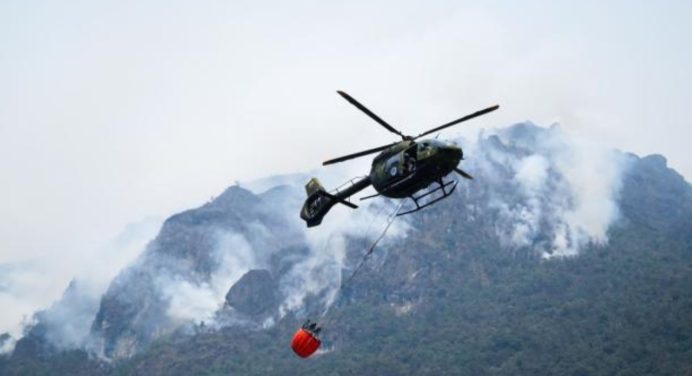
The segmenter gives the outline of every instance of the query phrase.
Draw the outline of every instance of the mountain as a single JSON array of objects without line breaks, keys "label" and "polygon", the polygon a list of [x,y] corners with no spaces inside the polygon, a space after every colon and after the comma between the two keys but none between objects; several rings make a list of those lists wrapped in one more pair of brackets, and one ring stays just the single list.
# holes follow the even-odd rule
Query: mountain
[{"label": "mountain", "polygon": [[[381,199],[352,213],[346,208],[335,209],[318,228],[306,230],[297,213],[304,195],[302,186],[280,184],[260,193],[235,185],[204,206],[172,216],[136,262],[121,272],[102,296],[83,345],[71,347],[52,338],[42,317],[51,317],[51,309],[37,315],[37,322],[17,344],[13,355],[0,358],[0,374],[292,374],[617,375],[692,375],[692,187],[658,155],[644,157],[596,148],[587,142],[568,137],[559,127],[542,128],[526,122],[483,136],[475,143],[462,141],[466,156],[465,166],[477,179],[461,182],[453,196],[423,211],[399,218],[354,279],[347,279],[381,230],[394,205]],[[288,346],[292,334],[306,317],[318,319],[324,329],[322,351],[305,361],[294,356]],[[77,306],[76,294],[66,292],[65,306]]]},{"label": "mountain", "polygon": [[[301,239],[296,225],[273,213],[272,197],[286,189],[281,187],[258,196],[234,185],[213,201],[199,208],[178,214],[166,220],[159,234],[137,261],[115,279],[104,296],[92,327],[93,333],[103,340],[102,353],[108,357],[121,358],[130,356],[149,345],[153,339],[178,329],[189,319],[199,318],[211,320],[222,299],[213,299],[215,294],[223,298],[233,282],[242,276],[243,268],[255,265],[264,268],[280,267],[281,259],[272,258],[273,253],[264,250],[280,250],[277,254],[288,255],[301,251],[295,247]],[[232,297],[239,287],[228,292]],[[195,301],[199,306],[190,306],[189,301]],[[242,310],[235,319],[243,319]],[[272,270],[279,277],[282,270]],[[219,284],[224,285],[220,291],[215,291]],[[249,321],[256,317],[245,315]]]}]

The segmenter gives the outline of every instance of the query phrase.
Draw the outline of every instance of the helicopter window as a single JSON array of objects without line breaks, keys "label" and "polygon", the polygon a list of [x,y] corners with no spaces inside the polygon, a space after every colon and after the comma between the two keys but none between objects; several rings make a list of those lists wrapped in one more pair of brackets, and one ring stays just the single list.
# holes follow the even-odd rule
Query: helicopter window
[{"label": "helicopter window", "polygon": [[396,176],[399,172],[399,155],[395,155],[388,160],[386,164],[386,170],[390,176]]},{"label": "helicopter window", "polygon": [[442,147],[446,146],[445,143],[438,140],[430,140],[430,145],[433,146]]}]

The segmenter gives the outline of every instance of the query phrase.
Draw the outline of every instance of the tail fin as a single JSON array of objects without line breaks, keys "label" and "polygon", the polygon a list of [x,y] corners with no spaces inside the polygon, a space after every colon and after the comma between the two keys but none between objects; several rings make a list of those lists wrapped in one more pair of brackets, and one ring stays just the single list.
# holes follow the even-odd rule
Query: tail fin
[{"label": "tail fin", "polygon": [[358,207],[340,197],[331,194],[326,191],[317,178],[312,178],[305,186],[306,192],[308,196],[302,208],[300,215],[302,219],[306,221],[308,227],[313,227],[321,224],[323,218],[332,207],[337,203],[341,203],[354,209]]},{"label": "tail fin", "polygon": [[318,191],[325,191],[325,190],[318,179],[313,177],[306,185],[305,187],[307,195],[308,196],[309,196]]}]

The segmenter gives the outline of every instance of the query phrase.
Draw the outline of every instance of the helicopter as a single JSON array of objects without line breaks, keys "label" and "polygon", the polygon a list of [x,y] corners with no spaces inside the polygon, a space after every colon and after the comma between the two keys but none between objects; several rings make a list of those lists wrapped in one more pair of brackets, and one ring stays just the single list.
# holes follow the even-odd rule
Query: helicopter
[{"label": "helicopter", "polygon": [[[371,185],[378,193],[359,199],[364,200],[380,196],[400,199],[411,198],[416,207],[396,215],[403,215],[419,211],[451,195],[457,184],[456,180],[443,181],[445,177],[453,171],[467,179],[474,179],[471,175],[457,167],[463,156],[463,150],[455,143],[441,141],[434,139],[419,139],[424,136],[431,134],[460,123],[497,110],[499,105],[491,106],[421,133],[415,137],[404,134],[389,124],[345,92],[337,90],[337,93],[376,122],[389,131],[401,137],[401,141],[328,160],[322,163],[325,166],[380,152],[373,160],[370,173],[361,179],[353,181],[345,189],[338,189],[332,193],[326,191],[317,178],[312,178],[305,186],[307,197],[299,215],[306,223],[308,227],[318,226],[331,208],[338,203],[354,209],[359,207],[348,200],[351,196]],[[426,197],[441,191],[443,195],[426,202],[420,201]],[[433,184],[438,185],[418,195],[415,195]]]}]

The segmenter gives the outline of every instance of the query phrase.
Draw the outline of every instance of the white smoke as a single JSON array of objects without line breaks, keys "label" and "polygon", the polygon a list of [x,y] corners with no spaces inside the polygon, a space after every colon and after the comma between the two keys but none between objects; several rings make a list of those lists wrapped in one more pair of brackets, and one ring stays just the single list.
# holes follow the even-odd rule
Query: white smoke
[{"label": "white smoke", "polygon": [[[287,226],[282,234],[271,233],[266,226],[256,220],[246,224],[249,230],[241,234],[230,230],[210,229],[217,243],[212,251],[213,269],[208,277],[198,278],[186,272],[185,261],[175,260],[176,265],[158,270],[155,285],[168,305],[166,310],[167,318],[178,325],[205,323],[208,328],[226,324],[239,325],[248,324],[247,320],[235,318],[230,320],[225,315],[220,322],[219,311],[224,305],[226,293],[244,274],[253,269],[271,269],[270,259],[286,257],[292,264],[288,271],[280,276],[280,291],[282,299],[276,318],[282,317],[288,312],[302,309],[307,297],[319,297],[324,308],[330,306],[336,298],[341,285],[341,274],[347,267],[346,253],[349,239],[355,239],[371,241],[379,234],[394,206],[387,201],[361,205],[358,211],[337,205],[333,208],[320,226],[316,228],[307,228],[299,218],[298,211],[305,198],[304,190],[294,188],[271,192],[277,185],[289,181],[294,185],[302,185],[308,181],[308,175],[294,174],[240,184],[244,188],[252,188],[255,194],[262,198],[264,209],[273,216],[281,217]],[[405,235],[409,225],[400,220],[391,225],[383,244]],[[323,173],[327,181],[342,181],[347,180],[345,170],[337,168]],[[307,247],[307,254],[283,256],[281,252],[290,244]],[[261,327],[272,326],[276,319],[270,317],[263,320]]]},{"label": "white smoke", "polygon": [[223,306],[226,294],[230,288],[234,284],[248,271],[259,266],[258,259],[259,254],[242,234],[217,231],[215,235],[218,244],[213,250],[214,268],[208,278],[204,278],[200,281],[196,281],[188,275],[186,279],[182,273],[166,273],[158,275],[156,284],[162,295],[169,304],[166,312],[170,319],[177,323],[214,324],[215,314]]},{"label": "white smoke", "polygon": [[13,337],[9,337],[0,342],[0,355],[10,353],[12,352],[16,343],[16,339]]},{"label": "white smoke", "polygon": [[487,187],[491,192],[488,207],[498,210],[499,216],[496,230],[504,244],[516,247],[534,247],[546,258],[575,255],[587,244],[601,244],[606,243],[609,226],[620,217],[617,202],[625,164],[622,155],[594,141],[569,135],[557,124],[545,130],[528,123],[495,131],[495,135],[487,136],[481,135],[477,144],[468,146],[477,154],[473,163],[490,182]]},{"label": "white smoke", "polygon": [[[617,153],[590,141],[573,137],[557,126],[547,129],[525,124],[495,131],[490,135],[481,135],[476,143],[465,145],[470,158],[470,167],[489,193],[482,205],[497,212],[496,231],[503,243],[511,247],[526,247],[537,250],[545,258],[575,255],[587,244],[607,242],[607,229],[618,217],[617,200],[623,168]],[[357,211],[336,204],[318,228],[307,228],[298,217],[298,211],[305,197],[304,191],[295,186],[307,182],[308,176],[295,174],[277,179],[279,183],[291,182],[291,189],[274,191],[277,178],[242,184],[255,190],[255,194],[261,197],[265,213],[282,218],[287,227],[279,234],[273,233],[258,220],[245,224],[249,230],[240,233],[213,228],[216,245],[211,256],[213,267],[208,276],[200,277],[184,272],[186,260],[174,260],[178,265],[157,275],[157,287],[167,303],[167,319],[179,324],[243,325],[248,321],[236,320],[218,322],[218,312],[224,306],[226,293],[244,274],[253,269],[271,269],[270,260],[275,257],[290,259],[290,269],[278,276],[281,300],[276,316],[262,318],[261,327],[271,326],[279,318],[290,312],[305,313],[307,299],[317,300],[323,310],[333,304],[341,288],[342,276],[353,262],[353,255],[348,254],[350,242],[357,239],[368,245],[378,236],[394,206],[389,200],[378,200],[362,203]],[[347,180],[345,170],[337,168],[318,172],[328,189],[335,186],[334,182]],[[406,221],[396,220],[381,245],[406,235],[410,227]],[[281,255],[288,244],[307,246],[307,252],[296,255]]]},{"label": "white smoke", "polygon": [[211,321],[215,313],[220,307],[221,298],[217,294],[218,290],[213,287],[210,283],[204,282],[197,284],[184,279],[179,279],[171,280],[163,277],[161,281],[167,285],[162,290],[162,294],[169,302],[167,313],[171,319],[184,322],[193,322],[198,323]]},{"label": "white smoke", "polygon": [[[248,188],[258,195],[279,184],[290,184],[293,188],[270,203],[275,215],[281,215],[286,222],[293,225],[287,232],[294,236],[293,242],[307,246],[308,253],[300,256],[285,275],[281,276],[280,287],[283,300],[279,308],[278,316],[283,317],[287,312],[303,310],[307,297],[319,297],[322,308],[328,308],[336,299],[342,283],[342,273],[348,269],[347,250],[350,238],[371,242],[378,236],[386,224],[387,217],[394,210],[394,206],[390,201],[377,200],[358,202],[359,208],[355,210],[337,204],[332,208],[318,227],[307,228],[303,221],[299,219],[299,210],[306,197],[303,187],[311,176],[318,176],[328,191],[351,179],[359,179],[363,176],[354,177],[356,173],[367,172],[368,166],[360,161],[355,163],[333,166],[314,171],[309,174],[292,174],[266,178],[242,184],[243,188]],[[405,219],[399,219],[392,224],[381,244],[386,248],[388,242],[404,237],[410,228]],[[356,203],[358,197],[368,195],[367,191],[356,195],[351,199]],[[274,251],[282,249],[275,246]]]},{"label": "white smoke", "polygon": [[[98,308],[99,300],[113,278],[121,269],[134,260],[159,229],[162,220],[154,218],[147,218],[141,221],[130,223],[113,239],[103,245],[98,245],[79,259],[71,259],[70,270],[76,270],[68,286],[46,283],[46,279],[55,279],[55,270],[60,270],[65,261],[50,257],[20,263],[0,265],[0,305],[4,309],[0,329],[0,335],[5,330],[12,338],[2,343],[2,351],[11,352],[16,341],[23,336],[24,331],[41,322],[45,340],[56,347],[68,349],[83,347],[88,341],[90,326]],[[52,296],[55,289],[63,291],[63,295],[53,302],[46,296]]]},{"label": "white smoke", "polygon": [[[53,286],[46,286],[40,281],[44,271],[41,264],[34,262],[21,262],[23,263],[0,264],[0,305],[3,310],[2,318],[0,322],[0,334],[7,333],[16,339],[21,336],[24,323],[30,319],[32,313],[45,306],[46,302],[39,299],[51,295]],[[9,351],[12,347],[8,345],[9,341],[5,341],[5,351]]]},{"label": "white smoke", "polygon": [[[322,296],[322,303],[325,308],[329,307],[335,300],[341,287],[342,273],[347,269],[346,262],[348,239],[365,239],[368,244],[375,240],[386,224],[388,216],[395,210],[395,206],[388,202],[380,202],[379,204],[363,205],[356,211],[343,207],[337,207],[333,209],[318,228],[305,229],[305,236],[310,249],[309,255],[303,260],[295,265],[282,282],[283,293],[286,297],[280,308],[280,315],[299,309],[308,296]],[[410,228],[403,218],[392,224],[381,244],[385,248],[388,242],[393,241],[406,235]],[[363,255],[368,249],[362,249]]]},{"label": "white smoke", "polygon": [[[322,309],[329,307],[338,297],[344,275],[354,263],[353,239],[368,245],[382,232],[394,207],[391,201],[379,199],[360,203],[358,211],[336,204],[318,228],[307,228],[297,215],[306,195],[301,186],[310,176],[290,175],[279,182],[291,182],[289,189],[276,189],[274,178],[248,184],[262,200],[258,213],[268,218],[281,217],[283,226],[278,233],[252,215],[241,210],[241,215],[249,215],[244,232],[216,227],[197,228],[194,233],[212,239],[211,254],[190,251],[181,255],[156,254],[156,263],[145,267],[146,258],[132,265],[153,278],[153,293],[164,301],[163,317],[150,321],[159,327],[150,329],[156,333],[165,333],[182,326],[204,324],[214,326],[247,324],[247,320],[219,320],[219,312],[224,308],[227,291],[252,269],[272,269],[272,261],[278,258],[287,262],[288,268],[279,275],[280,303],[274,317],[262,317],[259,327],[269,327],[289,312],[305,313],[307,300],[318,301]],[[624,165],[619,154],[588,140],[572,137],[557,125],[547,129],[524,124],[481,135],[475,143],[462,142],[468,155],[465,167],[477,177],[477,185],[466,192],[487,190],[479,205],[498,214],[494,229],[507,247],[534,249],[546,258],[575,255],[588,243],[601,244],[607,241],[609,227],[619,216],[617,202]],[[45,338],[60,347],[71,348],[84,346],[105,283],[89,283],[104,280],[85,278],[87,289],[82,286],[39,317],[49,330]],[[411,225],[399,218],[391,227],[381,244],[383,249],[408,233]],[[324,178],[327,189],[346,179],[347,171],[337,168],[318,172],[317,176]],[[303,253],[281,254],[289,246],[305,249]],[[98,267],[85,275],[103,275]],[[11,347],[12,341],[3,341],[3,350]],[[235,210],[242,202],[227,203]],[[120,281],[126,283],[135,273]]]}]

